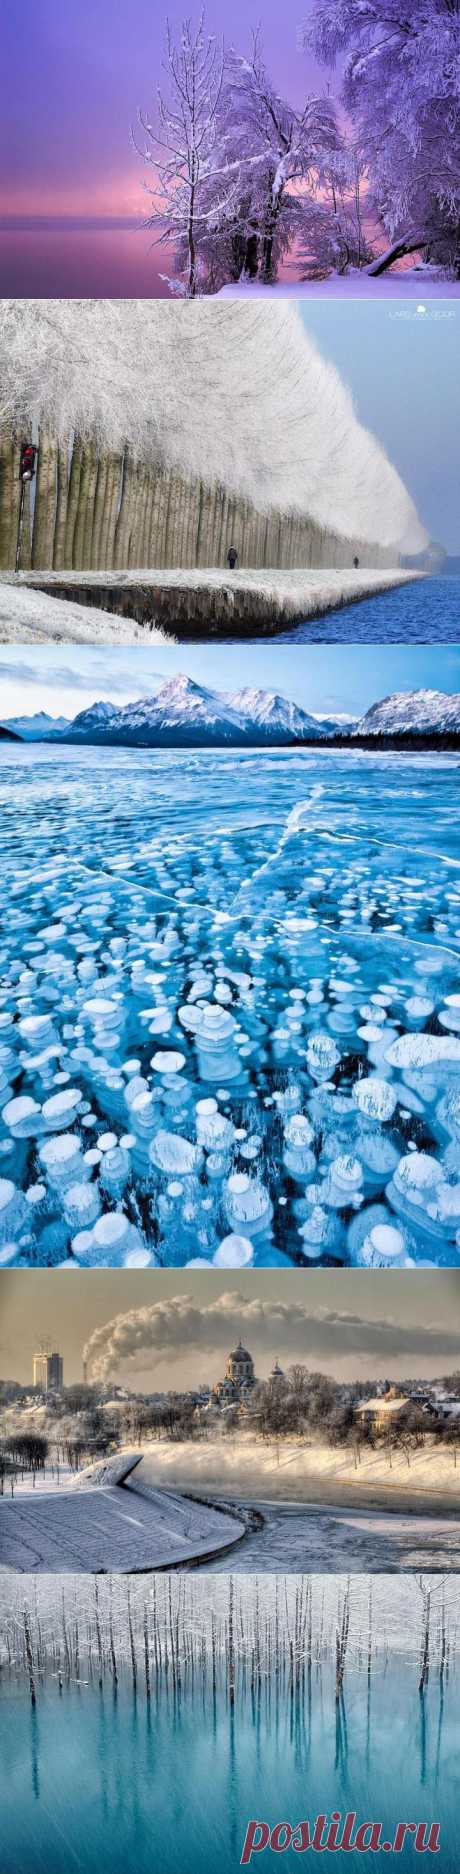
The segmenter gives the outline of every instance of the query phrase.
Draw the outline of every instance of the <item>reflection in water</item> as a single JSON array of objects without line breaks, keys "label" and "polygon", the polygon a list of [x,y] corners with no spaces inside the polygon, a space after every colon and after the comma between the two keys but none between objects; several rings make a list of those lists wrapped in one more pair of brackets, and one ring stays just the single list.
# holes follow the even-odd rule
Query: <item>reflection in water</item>
[{"label": "reflection in water", "polygon": [[[213,1867],[229,1874],[238,1866],[249,1816],[292,1821],[336,1811],[381,1819],[387,1839],[404,1817],[441,1821],[440,1874],[455,1874],[454,1764],[458,1726],[457,1614],[454,1591],[448,1586],[445,1609],[440,1582],[430,1583],[432,1604],[428,1667],[422,1681],[419,1668],[426,1641],[426,1583],[381,1577],[375,1584],[370,1643],[369,1580],[285,1579],[268,1583],[263,1601],[257,1582],[206,1582],[176,1577],[156,1583],[155,1601],[143,1578],[99,1584],[98,1611],[102,1668],[96,1638],[94,1582],[67,1577],[60,1621],[46,1582],[1,1592],[7,1610],[0,1710],[1,1750],[4,1775],[2,1874],[28,1874],[43,1866],[47,1874],[66,1874],[75,1861],[82,1874],[100,1874],[102,1858],[113,1874],[152,1874],[152,1866],[180,1874]],[[29,1621],[37,1702],[34,1707],[23,1637],[24,1596]],[[399,1858],[403,1871],[413,1864],[410,1840]],[[64,1621],[70,1652],[63,1662]],[[62,1694],[55,1667],[62,1660]],[[145,1631],[148,1645],[148,1676],[145,1670]],[[345,1657],[336,1655],[346,1635]]]},{"label": "reflection in water", "polygon": [[152,244],[152,235],[130,220],[97,224],[44,219],[39,226],[34,220],[27,224],[0,226],[0,271],[3,295],[10,297],[73,298],[71,297],[169,298],[168,286],[161,276],[168,271],[168,251],[162,250],[161,259]]}]

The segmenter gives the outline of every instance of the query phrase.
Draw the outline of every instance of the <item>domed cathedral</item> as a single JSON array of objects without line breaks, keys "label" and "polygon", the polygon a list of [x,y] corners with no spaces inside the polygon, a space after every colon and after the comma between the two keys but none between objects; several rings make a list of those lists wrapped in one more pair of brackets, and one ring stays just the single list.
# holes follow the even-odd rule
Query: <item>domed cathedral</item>
[{"label": "domed cathedral", "polygon": [[240,1341],[234,1351],[230,1353],[227,1359],[224,1379],[214,1387],[211,1396],[212,1402],[223,1407],[243,1403],[256,1384],[253,1360],[249,1352],[245,1349]]},{"label": "domed cathedral", "polygon": [[252,1358],[240,1341],[234,1351],[229,1354],[226,1365],[225,1378],[238,1387],[255,1384],[254,1364]]}]

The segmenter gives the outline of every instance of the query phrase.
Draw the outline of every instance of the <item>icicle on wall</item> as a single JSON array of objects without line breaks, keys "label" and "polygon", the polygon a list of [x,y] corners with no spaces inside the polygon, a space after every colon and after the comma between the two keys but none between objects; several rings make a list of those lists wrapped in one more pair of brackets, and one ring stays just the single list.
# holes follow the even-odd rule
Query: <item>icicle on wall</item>
[{"label": "icicle on wall", "polygon": [[[185,480],[175,469],[160,470],[135,459],[127,448],[123,453],[100,451],[92,440],[57,441],[51,431],[40,429],[37,474],[33,494],[33,521],[31,517],[30,490],[26,488],[19,558],[19,569],[58,570],[225,567],[230,545],[237,548],[239,564],[254,568],[346,567],[358,556],[361,565],[377,567],[399,565],[399,549],[345,538],[305,517],[272,509],[265,513],[218,485],[207,487],[202,480]],[[19,439],[6,427],[0,433],[0,569],[15,568],[20,512]]]}]

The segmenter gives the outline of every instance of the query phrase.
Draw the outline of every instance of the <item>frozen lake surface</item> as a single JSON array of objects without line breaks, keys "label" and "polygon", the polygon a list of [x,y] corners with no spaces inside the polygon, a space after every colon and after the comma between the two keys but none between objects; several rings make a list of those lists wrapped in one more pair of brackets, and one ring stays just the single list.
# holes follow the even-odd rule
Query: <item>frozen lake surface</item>
[{"label": "frozen lake surface", "polygon": [[179,752],[3,746],[0,769],[4,899],[1,944],[0,1062],[0,1253],[3,1265],[180,1266],[214,1262],[217,1267],[358,1264],[366,1266],[457,1265],[460,1239],[460,897],[457,758],[322,751]]}]

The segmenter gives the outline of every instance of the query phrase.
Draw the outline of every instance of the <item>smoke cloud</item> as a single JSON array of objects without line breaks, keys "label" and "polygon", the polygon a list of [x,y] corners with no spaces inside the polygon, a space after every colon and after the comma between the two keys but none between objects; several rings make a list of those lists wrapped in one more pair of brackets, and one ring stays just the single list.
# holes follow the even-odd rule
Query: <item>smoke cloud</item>
[{"label": "smoke cloud", "polygon": [[153,1355],[153,1366],[182,1360],[195,1351],[212,1357],[218,1352],[228,1352],[240,1336],[254,1354],[271,1359],[276,1352],[285,1361],[299,1359],[317,1368],[323,1361],[332,1369],[345,1360],[356,1359],[356,1372],[361,1364],[384,1370],[406,1360],[420,1372],[439,1369],[444,1359],[454,1363],[460,1359],[460,1330],[431,1326],[423,1328],[392,1319],[368,1320],[358,1314],[322,1309],[313,1311],[294,1301],[249,1299],[234,1289],[219,1295],[214,1301],[200,1305],[193,1295],[186,1293],[120,1314],[94,1331],[83,1350],[89,1376],[98,1381],[112,1380],[124,1365],[145,1364],[145,1356]]}]

